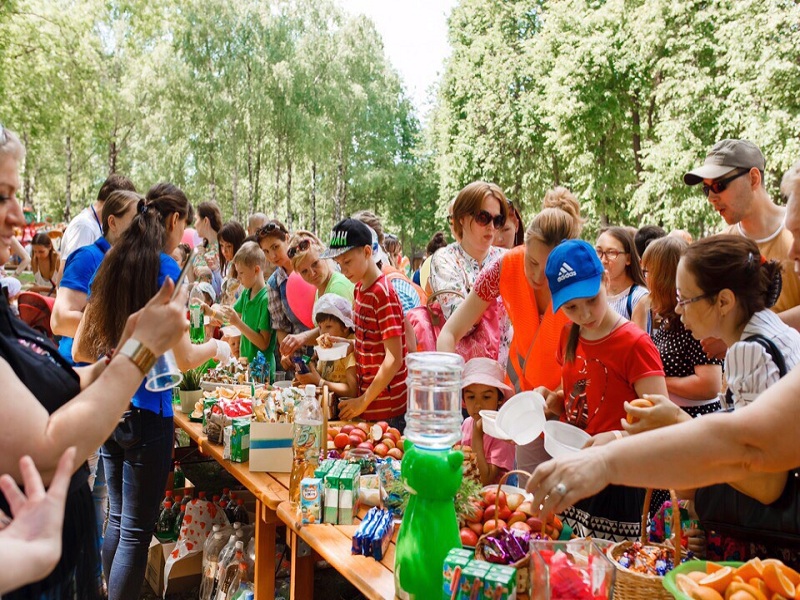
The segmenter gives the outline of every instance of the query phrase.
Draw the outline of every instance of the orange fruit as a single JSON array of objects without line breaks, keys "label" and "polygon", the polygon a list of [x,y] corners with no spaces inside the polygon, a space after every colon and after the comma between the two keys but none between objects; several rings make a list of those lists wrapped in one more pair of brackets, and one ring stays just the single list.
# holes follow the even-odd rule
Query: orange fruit
[{"label": "orange fruit", "polygon": [[777,559],[765,559],[761,562],[765,565],[770,564],[774,564],[778,570],[782,572],[796,588],[800,583],[800,573],[790,567],[787,566]]},{"label": "orange fruit", "polygon": [[739,591],[743,591],[750,595],[754,600],[769,600],[767,595],[763,594],[759,589],[746,583],[735,582],[731,582],[725,593],[725,599],[730,600],[729,596]]},{"label": "orange fruit", "polygon": [[744,582],[754,577],[761,577],[763,572],[763,564],[760,559],[756,557],[747,562],[743,565],[739,567],[734,571],[734,575],[741,576]]},{"label": "orange fruit", "polygon": [[779,594],[776,593],[771,596],[770,600],[789,600],[783,596]]},{"label": "orange fruit", "polygon": [[707,561],[709,562],[706,562],[706,573],[709,574],[713,573],[723,568],[722,565],[720,565],[711,561]]},{"label": "orange fruit", "polygon": [[700,581],[706,577],[707,577],[707,573],[706,573],[702,571],[694,571],[687,573],[687,576],[699,583]]},{"label": "orange fruit", "polygon": [[692,590],[696,589],[700,585],[693,579],[685,574],[680,573],[676,575],[675,580],[676,585],[680,591],[689,596],[691,595]]},{"label": "orange fruit", "polygon": [[709,587],[698,585],[698,587],[692,590],[690,595],[693,600],[724,600],[722,595],[715,590]]},{"label": "orange fruit", "polygon": [[726,566],[709,575],[698,581],[699,584],[713,589],[718,592],[724,592],[733,579],[733,568]]},{"label": "orange fruit", "polygon": [[793,598],[795,594],[795,586],[783,572],[778,567],[775,563],[764,564],[763,575],[764,581],[769,589],[773,592],[789,598]]},{"label": "orange fruit", "polygon": [[747,583],[752,586],[756,588],[763,594],[767,597],[771,596],[772,592],[769,589],[766,584],[762,579],[756,577],[752,577]]},{"label": "orange fruit", "polygon": [[753,600],[754,597],[746,591],[742,590],[739,590],[729,594],[726,593],[725,600]]}]

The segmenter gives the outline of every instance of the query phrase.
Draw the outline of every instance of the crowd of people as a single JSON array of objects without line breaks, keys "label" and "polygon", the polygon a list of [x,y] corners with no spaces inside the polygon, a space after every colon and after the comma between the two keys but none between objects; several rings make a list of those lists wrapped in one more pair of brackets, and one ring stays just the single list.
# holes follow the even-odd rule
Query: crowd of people
[{"label": "crowd of people", "polygon": [[[795,566],[800,562],[799,451],[792,439],[800,408],[791,398],[800,384],[800,281],[795,269],[800,252],[800,162],[782,178],[787,207],[774,203],[764,187],[765,159],[758,147],[745,140],[722,140],[711,149],[703,165],[685,175],[686,185],[698,185],[728,226],[722,233],[695,241],[684,231],[667,232],[655,225],[605,227],[587,241],[579,200],[564,186],[548,191],[528,225],[500,187],[484,181],[469,182],[447,206],[449,232],[434,232],[424,257],[411,264],[378,215],[364,209],[337,223],[328,236],[290,228],[258,212],[244,222],[226,221],[214,201],[193,205],[180,188],[165,181],[140,194],[129,179],[115,173],[102,184],[96,201],[68,224],[58,250],[48,234],[34,236],[32,265],[36,293],[55,296],[50,323],[57,345],[14,315],[15,273],[3,273],[4,293],[0,302],[0,369],[10,390],[0,402],[0,415],[7,415],[0,456],[0,509],[13,518],[0,539],[41,546],[42,572],[8,569],[0,578],[0,592],[14,598],[100,597],[137,598],[144,577],[148,548],[172,460],[173,428],[171,392],[148,392],[143,378],[158,356],[171,349],[181,371],[233,356],[252,361],[261,353],[273,378],[283,370],[303,384],[327,385],[334,394],[333,417],[387,422],[401,431],[405,428],[407,353],[423,350],[454,352],[464,357],[462,445],[472,447],[481,484],[494,483],[515,467],[533,473],[527,485],[544,512],[558,511],[577,534],[613,540],[639,538],[644,486],[657,488],[652,514],[675,488],[700,526],[692,531],[692,548],[713,559],[773,556]],[[588,447],[566,458],[549,460],[541,437],[522,447],[487,434],[479,411],[498,408],[516,392],[541,392],[547,417],[578,427],[590,436]],[[16,195],[25,149],[12,131],[1,128],[0,141],[0,265],[18,251],[13,230],[24,222]],[[179,271],[191,257],[188,279],[206,317],[205,340],[190,340],[186,319],[187,289],[172,293]],[[53,503],[65,505],[59,537],[33,526],[32,515]],[[346,358],[318,361],[313,346],[347,345]]]}]

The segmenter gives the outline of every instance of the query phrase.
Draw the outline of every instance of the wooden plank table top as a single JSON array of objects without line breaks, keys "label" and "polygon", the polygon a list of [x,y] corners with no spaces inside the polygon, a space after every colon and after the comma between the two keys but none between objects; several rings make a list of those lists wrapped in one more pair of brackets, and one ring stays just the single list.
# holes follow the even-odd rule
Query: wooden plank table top
[{"label": "wooden plank table top", "polygon": [[[396,532],[383,561],[351,553],[352,537],[358,526],[360,518],[353,525],[342,525],[320,524],[299,526],[295,512],[288,501],[278,507],[278,517],[290,530],[292,535],[301,538],[319,555],[356,587],[361,593],[371,600],[395,599],[394,571]],[[303,587],[303,582],[292,580],[292,598],[310,599],[308,587]],[[313,560],[315,557],[301,558],[296,556],[295,543],[292,548],[292,560]],[[362,508],[359,512],[360,517],[367,511]]]},{"label": "wooden plank table top", "polygon": [[289,473],[250,472],[248,463],[235,463],[223,458],[223,446],[209,442],[206,435],[202,434],[202,424],[190,421],[189,416],[176,409],[174,416],[174,420],[177,426],[187,432],[191,439],[195,442],[202,453],[213,458],[230,473],[271,510],[276,511],[280,504],[289,499]]}]

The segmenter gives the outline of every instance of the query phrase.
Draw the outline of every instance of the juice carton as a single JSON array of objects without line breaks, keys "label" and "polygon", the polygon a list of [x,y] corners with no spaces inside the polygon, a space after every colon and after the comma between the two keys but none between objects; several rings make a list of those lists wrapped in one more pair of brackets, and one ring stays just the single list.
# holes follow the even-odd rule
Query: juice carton
[{"label": "juice carton", "polygon": [[481,598],[482,591],[484,587],[484,577],[489,574],[490,564],[482,561],[472,561],[463,569],[461,575],[459,583],[459,595],[456,597],[460,600],[471,600],[474,598]]},{"label": "juice carton", "polygon": [[344,469],[342,475],[339,479],[339,495],[338,500],[339,504],[338,519],[339,524],[350,525],[357,514],[359,503],[358,494],[359,496],[360,476],[361,469],[359,464],[347,464]]},{"label": "juice carton", "polygon": [[335,463],[324,477],[324,493],[323,504],[324,508],[323,519],[324,523],[338,524],[339,492],[339,479],[344,465],[343,461]]},{"label": "juice carton", "polygon": [[313,524],[321,522],[322,512],[323,484],[323,480],[319,478],[305,478],[301,481],[300,492],[300,508],[301,522],[304,524]]},{"label": "juice carton", "polygon": [[230,449],[230,460],[234,462],[248,462],[249,458],[250,438],[250,417],[240,417],[234,419],[231,426]]},{"label": "juice carton", "polygon": [[484,585],[483,598],[490,600],[516,600],[517,596],[517,576],[516,569],[512,567],[504,565],[492,565],[488,573],[484,578]]},{"label": "juice carton", "polygon": [[335,463],[336,461],[332,459],[324,459],[315,470],[314,476],[318,478],[324,479],[324,476],[328,473]]},{"label": "juice carton", "polygon": [[[473,552],[460,548],[455,548],[450,551],[445,559],[443,567],[443,600],[450,600],[452,596],[452,588],[451,584],[455,572],[458,569],[459,577],[464,568],[472,562]],[[459,586],[457,581],[456,586]]]}]

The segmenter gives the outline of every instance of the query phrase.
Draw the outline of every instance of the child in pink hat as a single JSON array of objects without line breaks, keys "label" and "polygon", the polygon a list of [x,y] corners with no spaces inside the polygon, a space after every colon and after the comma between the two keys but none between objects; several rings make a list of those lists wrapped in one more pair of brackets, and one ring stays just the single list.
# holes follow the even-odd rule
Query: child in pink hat
[{"label": "child in pink hat", "polygon": [[462,396],[469,415],[462,424],[462,445],[471,447],[475,456],[482,485],[496,484],[504,473],[514,469],[515,449],[512,442],[497,439],[484,432],[480,410],[497,410],[503,402],[513,394],[512,388],[505,383],[505,371],[497,361],[487,358],[473,358],[466,363],[462,378]]}]

